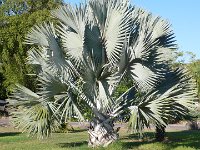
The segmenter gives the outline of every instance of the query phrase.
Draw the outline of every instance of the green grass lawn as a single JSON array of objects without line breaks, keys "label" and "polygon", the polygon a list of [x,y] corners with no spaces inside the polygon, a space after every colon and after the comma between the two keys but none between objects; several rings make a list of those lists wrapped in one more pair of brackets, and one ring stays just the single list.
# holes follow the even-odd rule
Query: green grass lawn
[{"label": "green grass lawn", "polygon": [[[53,133],[51,137],[47,139],[42,140],[38,140],[34,138],[27,137],[26,134],[20,134],[22,133],[12,131],[12,129],[8,129],[5,133],[5,129],[0,128],[0,150],[88,150],[87,143],[88,135],[86,131],[79,131],[72,133]],[[131,135],[121,130],[121,135],[119,141],[114,144],[110,145],[106,150],[125,150],[129,149],[138,150],[191,150],[200,149],[200,131],[190,131],[172,132],[168,132],[166,141],[161,143],[154,142],[153,137],[153,133],[150,132],[145,134],[144,140],[138,140],[138,136],[131,134]],[[104,148],[98,148],[98,150],[102,150]]]}]

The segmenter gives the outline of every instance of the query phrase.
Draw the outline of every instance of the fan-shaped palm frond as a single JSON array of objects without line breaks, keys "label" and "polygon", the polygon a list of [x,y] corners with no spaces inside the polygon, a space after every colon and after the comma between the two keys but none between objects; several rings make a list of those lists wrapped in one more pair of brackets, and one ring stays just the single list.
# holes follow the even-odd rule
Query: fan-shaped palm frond
[{"label": "fan-shaped palm frond", "polygon": [[84,51],[84,38],[85,28],[87,20],[87,15],[86,17],[87,11],[86,6],[79,5],[81,6],[74,8],[69,5],[60,8],[55,11],[52,12],[53,16],[54,16],[59,19],[60,23],[60,26],[58,26],[58,30],[62,39],[62,42],[65,49],[67,55],[68,55],[73,59],[74,59],[76,63],[80,63],[81,60],[82,62],[83,57],[82,55]]},{"label": "fan-shaped palm frond", "polygon": [[40,95],[45,99],[51,98],[55,96],[56,95],[63,93],[61,92],[66,92],[68,88],[67,83],[66,85],[65,80],[69,80],[67,77],[67,74],[63,75],[62,77],[66,78],[68,79],[62,79],[60,76],[60,78],[52,73],[50,72],[43,72],[43,76],[39,76],[38,79],[39,82],[41,82],[37,85],[39,86],[37,94]]},{"label": "fan-shaped palm frond", "polygon": [[120,57],[120,55],[124,42],[124,37],[127,37],[129,34],[131,27],[131,12],[128,8],[127,1],[122,1],[125,3],[121,3],[118,1],[110,1],[110,4],[108,1],[108,15],[105,24],[103,35],[105,39],[105,44],[107,56],[109,60],[111,63],[115,63],[119,61]]},{"label": "fan-shaped palm frond", "polygon": [[77,102],[77,96],[73,94],[73,92],[69,90],[66,94],[64,94],[57,96],[56,101],[57,108],[56,111],[57,113],[58,111],[61,119],[60,118],[61,122],[64,118],[65,121],[63,122],[67,122],[73,118],[77,118],[79,122],[80,121],[84,121],[84,116],[83,118],[82,112],[81,112]]},{"label": "fan-shaped palm frond", "polygon": [[17,111],[12,112],[13,117],[13,121],[18,128],[22,129],[23,133],[25,131],[29,133],[29,134],[33,136],[34,136],[36,133],[38,138],[43,138],[47,136],[49,136],[52,131],[58,124],[56,120],[56,114],[53,114],[52,110],[55,110],[55,106],[52,103],[45,100],[39,95],[33,92],[25,87],[21,85],[17,85],[16,89],[14,90],[13,95],[9,97],[9,101],[12,106],[16,107],[20,107],[21,108]]},{"label": "fan-shaped palm frond", "polygon": [[[175,46],[174,42],[174,38],[172,32],[169,27],[169,23],[163,20],[158,17],[154,17],[150,14],[144,11],[140,10],[137,11],[133,13],[139,13],[139,15],[135,15],[135,17],[139,18],[137,20],[139,24],[138,26],[134,27],[132,31],[130,36],[130,40],[129,45],[130,43],[129,51],[130,55],[129,56],[129,63],[126,63],[128,68],[129,68],[131,76],[136,82],[140,88],[142,87],[146,87],[148,88],[156,85],[155,81],[163,77],[163,73],[162,73],[166,67],[164,66],[164,62],[170,60],[168,59],[172,59],[172,55],[171,54]],[[165,52],[166,50],[168,54],[168,58],[162,56],[167,53]]]},{"label": "fan-shaped palm frond", "polygon": [[16,84],[16,86],[14,90],[13,91],[12,95],[9,96],[9,100],[10,104],[16,106],[21,105],[25,105],[27,103],[32,105],[37,104],[38,104],[42,101],[40,101],[40,96],[33,92],[29,89],[19,84]]},{"label": "fan-shaped palm frond", "polygon": [[179,117],[183,116],[187,114],[190,109],[191,111],[194,107],[194,101],[197,97],[196,96],[196,89],[194,81],[188,75],[184,70],[177,69],[176,71],[169,71],[165,76],[165,81],[164,81],[158,85],[156,89],[151,90],[145,94],[139,97],[138,96],[139,100],[136,99],[132,101],[132,106],[128,108],[131,110],[132,117],[130,119],[130,124],[131,128],[138,130],[142,129],[145,127],[143,126],[149,127],[150,123],[152,123],[156,125],[165,126],[166,126],[168,120],[171,118],[179,116]]},{"label": "fan-shaped palm frond", "polygon": [[69,85],[69,83],[61,82],[61,79],[46,72],[43,72],[42,76],[39,77],[39,87],[37,94],[23,86],[17,85],[16,89],[14,90],[13,95],[9,97],[10,105],[17,107],[22,107],[17,111],[12,113],[13,115],[13,120],[16,126],[24,131],[28,132],[29,134],[33,136],[37,134],[37,138],[43,138],[50,135],[51,131],[59,126],[59,121],[63,122],[63,119],[67,120],[73,118],[77,118],[82,121],[84,120],[82,115],[78,106],[77,95],[73,94],[74,87]]},{"label": "fan-shaped palm frond", "polygon": [[37,53],[33,51],[32,54],[32,58],[30,54],[29,58],[30,60],[35,58],[38,59],[40,54],[41,53],[45,54],[46,56],[48,67],[52,68],[55,72],[57,69],[62,70],[66,70],[69,66],[68,62],[65,60],[65,56],[60,46],[60,42],[58,37],[55,32],[55,27],[54,29],[53,23],[45,23],[43,24],[38,26],[36,25],[29,33],[26,38],[25,43],[30,44],[37,44],[42,49],[41,52],[38,52]]},{"label": "fan-shaped palm frond", "polygon": [[42,50],[33,49],[30,51],[28,51],[28,58],[27,59],[29,64],[33,64],[43,66],[41,67],[46,66],[46,63],[47,59],[45,59],[45,56],[47,58],[48,56],[42,48],[40,49]]},{"label": "fan-shaped palm frond", "polygon": [[32,136],[37,135],[37,137],[41,139],[42,138],[49,136],[53,130],[57,128],[59,125],[58,123],[53,116],[50,107],[49,109],[49,104],[44,105],[38,104],[37,105],[26,107],[27,108],[21,107],[21,111],[14,112],[12,113],[13,117],[13,122],[15,123],[16,127],[20,128],[23,132],[27,132]]}]

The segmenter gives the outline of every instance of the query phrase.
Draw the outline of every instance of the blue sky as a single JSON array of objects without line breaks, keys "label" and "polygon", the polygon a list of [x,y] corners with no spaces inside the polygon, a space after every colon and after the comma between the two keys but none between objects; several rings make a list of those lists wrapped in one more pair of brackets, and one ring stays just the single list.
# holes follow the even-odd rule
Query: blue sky
[{"label": "blue sky", "polygon": [[[151,12],[155,15],[158,15],[166,19],[172,24],[172,28],[174,31],[179,49],[181,51],[190,51],[196,54],[196,58],[200,60],[200,45],[197,44],[200,44],[200,0],[131,0],[131,3],[139,7],[141,7]],[[65,2],[74,3],[84,2],[86,0],[65,0]]]}]

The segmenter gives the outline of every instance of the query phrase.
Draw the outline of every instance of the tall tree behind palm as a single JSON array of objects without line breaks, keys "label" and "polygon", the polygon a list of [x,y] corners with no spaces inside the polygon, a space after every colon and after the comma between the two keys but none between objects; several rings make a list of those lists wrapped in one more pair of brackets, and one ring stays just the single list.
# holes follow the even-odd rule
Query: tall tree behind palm
[{"label": "tall tree behind palm", "polygon": [[19,83],[33,89],[35,88],[34,84],[29,84],[33,82],[35,77],[28,76],[27,74],[31,72],[32,68],[24,62],[26,62],[27,52],[31,46],[23,44],[25,36],[28,32],[28,31],[34,24],[38,24],[48,20],[48,21],[53,19],[50,16],[50,9],[54,9],[62,4],[62,0],[32,0],[2,0],[0,3],[0,65],[0,99],[5,99],[12,90],[14,84]]},{"label": "tall tree behind palm", "polygon": [[[83,114],[84,112],[83,106],[88,108],[93,113],[93,117],[90,121],[89,138],[89,145],[94,146],[106,146],[117,139],[118,135],[114,127],[113,123],[117,120],[126,116],[130,116],[129,126],[136,131],[141,131],[145,126],[149,127],[150,123],[154,124],[158,127],[162,127],[166,126],[168,118],[178,115],[185,115],[192,106],[192,100],[195,99],[195,86],[191,79],[187,76],[185,71],[180,69],[174,70],[170,70],[168,62],[172,58],[171,53],[175,47],[173,33],[170,29],[170,25],[159,17],[155,17],[148,13],[132,6],[125,0],[90,0],[87,4],[74,7],[67,5],[60,8],[52,12],[53,16],[58,19],[59,23],[55,24],[48,22],[34,27],[27,36],[26,43],[34,46],[29,52],[28,63],[37,66],[38,72],[38,91],[35,93],[20,85],[18,85],[11,99],[14,105],[23,105],[24,111],[15,113],[16,122],[18,126],[26,130],[31,134],[36,134],[40,137],[49,135],[52,129],[58,124],[58,120],[70,121],[71,118],[76,118],[80,121],[84,120]],[[113,96],[117,87],[126,76],[133,81],[133,86],[117,98]]]},{"label": "tall tree behind palm", "polygon": [[200,68],[199,63],[200,65],[200,60],[196,60],[192,62],[187,65],[188,68],[191,72],[197,83],[198,89],[198,96],[200,99]]}]

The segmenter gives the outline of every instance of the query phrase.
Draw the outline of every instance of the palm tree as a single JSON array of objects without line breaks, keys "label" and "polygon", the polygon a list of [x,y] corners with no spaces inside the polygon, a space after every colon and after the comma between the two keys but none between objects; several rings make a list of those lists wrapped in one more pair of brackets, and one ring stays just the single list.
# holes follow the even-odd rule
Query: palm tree
[{"label": "palm tree", "polygon": [[[15,121],[19,127],[27,131],[32,135],[36,134],[41,138],[49,135],[54,128],[62,122],[69,122],[71,118],[77,118],[78,121],[83,121],[86,108],[91,111],[93,117],[90,121],[89,136],[89,145],[94,147],[97,146],[106,146],[118,138],[118,134],[114,127],[114,122],[125,117],[129,117],[130,130],[141,131],[145,126],[149,127],[150,123],[155,125],[161,128],[167,126],[167,120],[177,115],[185,115],[192,106],[195,98],[195,85],[191,79],[183,69],[170,70],[170,61],[172,57],[172,52],[176,48],[173,33],[170,29],[169,23],[159,17],[155,17],[144,11],[131,6],[127,0],[91,0],[86,4],[81,4],[75,7],[69,5],[63,6],[52,12],[52,14],[57,20],[56,24],[47,22],[33,27],[27,36],[25,42],[34,46],[28,53],[28,63],[33,65],[37,68],[38,86],[38,90],[34,92],[21,85],[16,85],[16,89],[10,99],[10,103],[16,106],[20,106],[21,109],[13,114]],[[114,96],[116,90],[125,77],[134,82],[128,90],[118,97]]]}]

